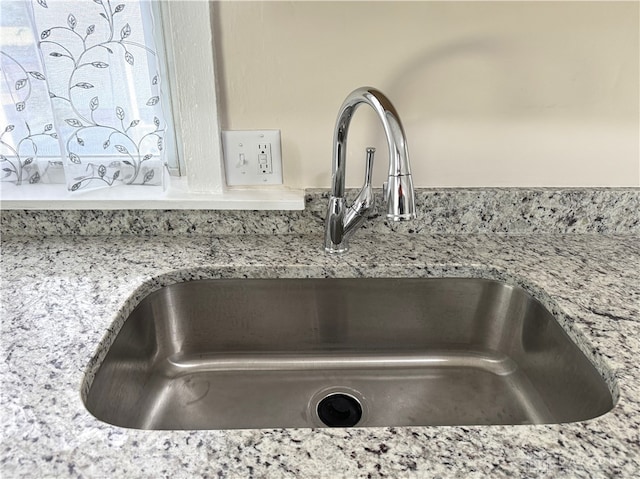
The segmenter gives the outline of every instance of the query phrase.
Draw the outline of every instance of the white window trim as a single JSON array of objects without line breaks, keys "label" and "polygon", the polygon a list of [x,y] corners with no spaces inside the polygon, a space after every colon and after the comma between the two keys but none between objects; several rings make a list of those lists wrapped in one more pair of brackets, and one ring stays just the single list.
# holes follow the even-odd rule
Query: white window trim
[{"label": "white window trim", "polygon": [[[161,19],[166,43],[168,72],[174,116],[174,125],[177,133],[180,152],[186,164],[186,173],[190,192],[220,193],[224,190],[222,156],[218,110],[218,98],[215,78],[215,54],[213,46],[213,27],[211,6],[209,1],[162,1],[160,5]],[[210,132],[219,132],[215,136]]]},{"label": "white window trim", "polygon": [[177,147],[186,167],[186,177],[172,177],[167,193],[152,199],[140,199],[139,192],[128,188],[104,189],[81,193],[70,193],[61,189],[61,185],[25,185],[1,184],[0,207],[4,209],[234,209],[257,210],[304,210],[304,190],[281,187],[236,189],[225,186],[216,82],[212,2],[206,0],[192,1],[179,1],[161,0],[160,8],[168,59],[168,70]]}]

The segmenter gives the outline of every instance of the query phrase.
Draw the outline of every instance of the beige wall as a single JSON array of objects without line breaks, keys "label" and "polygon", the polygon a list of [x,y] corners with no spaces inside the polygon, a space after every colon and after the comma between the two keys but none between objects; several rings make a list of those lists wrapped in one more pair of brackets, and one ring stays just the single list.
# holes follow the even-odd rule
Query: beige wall
[{"label": "beige wall", "polygon": [[[333,128],[339,106],[348,92],[362,85],[376,86],[388,95],[401,115],[410,147],[414,181],[417,186],[640,186],[639,78],[639,3],[633,2],[220,2],[215,9],[222,129],[282,129],[285,183],[295,187],[328,187],[330,178]],[[358,110],[349,137],[348,187],[361,185],[365,147],[371,143],[380,151],[374,177],[379,186],[386,175],[386,145],[373,115],[364,106]]]}]

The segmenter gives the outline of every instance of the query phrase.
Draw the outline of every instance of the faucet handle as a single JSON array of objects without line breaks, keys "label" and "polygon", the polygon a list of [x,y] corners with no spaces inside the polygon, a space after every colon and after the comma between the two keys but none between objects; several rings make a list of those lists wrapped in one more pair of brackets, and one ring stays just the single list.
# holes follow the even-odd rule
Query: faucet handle
[{"label": "faucet handle", "polygon": [[364,185],[350,207],[348,209],[344,217],[344,221],[345,227],[343,232],[346,236],[359,227],[366,218],[367,214],[372,210],[375,204],[375,199],[372,187],[372,181],[374,157],[376,149],[369,146],[366,150],[366,157]]},{"label": "faucet handle", "polygon": [[366,147],[365,173],[365,177],[364,188],[371,187],[372,183],[373,167],[374,161],[374,157],[376,149],[373,147]]}]

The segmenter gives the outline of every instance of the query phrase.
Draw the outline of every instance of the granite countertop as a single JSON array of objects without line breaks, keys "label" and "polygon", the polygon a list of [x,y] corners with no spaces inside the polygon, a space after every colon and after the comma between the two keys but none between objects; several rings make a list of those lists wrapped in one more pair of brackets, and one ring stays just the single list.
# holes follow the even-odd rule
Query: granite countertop
[{"label": "granite countertop", "polygon": [[[322,253],[321,242],[327,190],[308,191],[303,212],[133,211],[2,211],[2,286],[0,352],[0,474],[4,477],[331,477],[634,477],[640,475],[640,208],[639,188],[603,189],[471,189],[417,190],[418,220],[404,224],[387,223],[375,210],[352,241],[352,251],[338,259]],[[101,360],[129,313],[146,294],[166,284],[198,278],[243,277],[323,277],[402,276],[425,277],[458,276],[495,278],[524,287],[547,306],[607,381],[617,403],[612,411],[599,418],[573,424],[506,426],[190,431],[144,431],[113,427],[94,418],[85,408],[82,399]]]},{"label": "granite countertop", "polygon": [[[3,238],[2,255],[1,432],[0,469],[3,477],[333,477],[637,477],[640,473],[640,246],[638,234],[413,234],[402,232],[387,234],[361,230],[352,242],[352,251],[340,258],[323,255],[318,234],[159,236],[16,236]],[[600,418],[578,423],[556,425],[204,431],[140,431],[111,426],[93,418],[81,402],[84,376],[92,373],[129,312],[143,296],[162,285],[199,277],[280,277],[441,276],[479,276],[495,278],[522,285],[557,313],[565,328],[606,377],[618,400],[613,410]]]}]

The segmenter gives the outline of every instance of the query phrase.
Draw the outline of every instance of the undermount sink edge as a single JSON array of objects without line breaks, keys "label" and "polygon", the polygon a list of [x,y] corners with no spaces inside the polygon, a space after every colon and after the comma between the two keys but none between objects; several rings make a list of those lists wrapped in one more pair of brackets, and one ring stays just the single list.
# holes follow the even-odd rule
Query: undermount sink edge
[{"label": "undermount sink edge", "polygon": [[[526,281],[502,270],[491,268],[461,267],[457,265],[430,267],[428,273],[424,271],[416,271],[417,274],[398,277],[373,278],[372,276],[363,277],[320,278],[297,278],[294,270],[289,277],[282,277],[282,270],[271,274],[268,268],[255,269],[255,278],[235,278],[226,271],[220,271],[215,269],[183,270],[163,274],[147,281],[125,300],[108,331],[86,369],[81,391],[82,400],[92,414],[105,422],[121,426],[145,429],[221,429],[254,428],[307,427],[319,427],[323,426],[314,415],[311,405],[306,412],[301,413],[304,417],[304,423],[276,424],[258,422],[256,423],[224,424],[220,427],[199,427],[197,423],[187,421],[183,427],[179,422],[166,424],[143,421],[135,424],[126,422],[119,424],[115,421],[103,418],[100,412],[95,413],[96,403],[100,402],[99,395],[91,399],[91,392],[97,375],[123,329],[128,318],[148,297],[161,290],[170,286],[207,280],[235,280],[239,282],[257,280],[270,282],[290,279],[299,280],[304,279],[320,281],[347,279],[353,281],[371,279],[380,280],[433,280],[482,281],[513,289],[520,289],[551,314],[569,340],[595,369],[606,386],[612,404],[597,414],[576,420],[581,421],[593,419],[610,411],[618,401],[619,392],[614,375],[599,352],[590,346],[589,342],[580,331],[573,327],[574,320],[565,314],[552,297],[544,290]],[[411,426],[438,425],[438,422],[410,422],[392,423],[377,423],[364,416],[367,422],[355,424],[358,426]],[[509,364],[510,358],[503,366],[500,358],[488,360],[496,362],[496,374],[508,374],[513,365]],[[473,420],[469,422],[444,422],[443,425],[473,425],[512,424],[509,422],[479,422]],[[332,368],[330,358],[332,354],[325,354],[311,360],[316,366],[329,364],[327,372]],[[175,362],[171,367],[188,368],[188,357],[186,363],[181,362],[181,354],[175,354],[167,358],[168,363]],[[207,366],[208,370],[214,370],[218,367],[227,367],[229,362],[228,357],[221,362],[214,358],[214,362]],[[566,422],[562,420],[537,420],[529,418],[515,424]],[[332,381],[327,382],[326,390],[343,389],[349,393],[350,385],[330,387]],[[238,369],[246,371],[246,365],[235,358],[231,361]],[[380,351],[374,348],[371,352],[376,360],[380,360]],[[285,357],[283,362],[277,362],[276,369],[288,363]],[[271,370],[271,366],[261,365],[257,369]],[[367,353],[363,353],[362,364],[367,364]],[[465,360],[455,357],[453,364]],[[362,395],[363,403],[369,401],[366,395]],[[405,361],[412,361],[409,351]],[[502,373],[497,370],[502,367],[508,368]],[[292,362],[296,363],[300,359],[297,355]],[[343,366],[337,368],[352,368],[356,366]],[[370,404],[365,404],[365,409],[371,409]],[[366,375],[366,366],[360,373]],[[379,375],[380,371],[375,371],[371,374]],[[320,394],[323,388],[317,387],[320,391],[315,394]],[[223,366],[210,366],[215,363]],[[402,370],[406,376],[408,370]],[[228,369],[222,374],[229,374]],[[480,384],[480,389],[487,386]],[[356,388],[355,397],[359,394]],[[256,361],[263,361],[261,357]],[[399,361],[394,356],[394,361]],[[471,355],[476,354],[472,350]],[[244,359],[240,355],[240,361]]]}]

